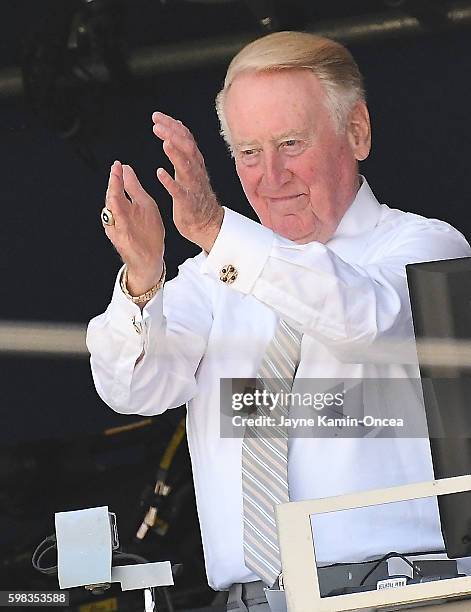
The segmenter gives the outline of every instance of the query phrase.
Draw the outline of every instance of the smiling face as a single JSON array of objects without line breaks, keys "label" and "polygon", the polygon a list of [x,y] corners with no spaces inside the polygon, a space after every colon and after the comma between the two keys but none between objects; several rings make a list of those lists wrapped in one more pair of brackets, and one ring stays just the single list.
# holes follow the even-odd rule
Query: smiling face
[{"label": "smiling face", "polygon": [[338,133],[332,116],[326,105],[324,89],[312,71],[302,69],[259,73],[242,73],[235,78],[226,94],[224,108],[235,158],[236,169],[246,196],[263,224],[282,236],[301,244],[316,241],[324,243],[332,237],[342,217],[354,199],[358,186],[357,160],[366,158],[370,145],[369,118],[364,102],[357,104],[343,131]]}]

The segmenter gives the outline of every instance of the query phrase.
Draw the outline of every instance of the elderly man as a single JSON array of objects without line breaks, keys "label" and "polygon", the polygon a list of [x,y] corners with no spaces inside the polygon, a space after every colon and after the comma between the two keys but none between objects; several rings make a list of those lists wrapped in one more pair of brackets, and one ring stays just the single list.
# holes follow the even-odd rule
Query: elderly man
[{"label": "elderly man", "polygon": [[[414,338],[404,267],[410,262],[470,256],[470,248],[461,234],[447,224],[380,205],[357,166],[370,152],[370,124],[360,72],[349,52],[338,43],[306,33],[280,32],[262,38],[246,46],[231,63],[216,103],[223,135],[232,153],[245,194],[260,219],[261,225],[221,206],[211,188],[202,156],[189,130],[177,120],[156,111],[153,128],[176,172],[173,178],[161,167],[156,174],[173,199],[173,218],[179,233],[202,248],[199,255],[182,263],[178,276],[164,286],[164,228],[155,201],[144,191],[131,167],[113,163],[102,220],[107,234],[124,261],[108,309],[90,323],[88,337],[94,381],[101,398],[119,413],[153,415],[188,402],[188,437],[209,585],[218,590],[230,590],[228,609],[264,609],[263,585],[273,585],[281,568],[272,508],[278,502],[322,497],[433,479],[428,439],[308,437],[223,437],[220,433],[220,378],[257,378],[275,380],[289,391],[300,378],[417,378],[417,364],[383,347],[391,340],[398,346]],[[340,515],[323,518],[316,542],[316,556],[321,563],[358,562],[379,557],[394,549],[402,552],[443,550],[435,501],[423,501],[357,511],[353,521]]]}]

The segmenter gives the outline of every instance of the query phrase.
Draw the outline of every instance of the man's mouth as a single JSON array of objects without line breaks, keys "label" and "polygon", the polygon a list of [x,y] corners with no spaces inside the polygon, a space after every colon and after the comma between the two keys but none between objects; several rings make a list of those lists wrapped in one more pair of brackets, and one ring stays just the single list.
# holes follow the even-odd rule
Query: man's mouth
[{"label": "man's mouth", "polygon": [[296,195],[276,196],[266,196],[266,199],[276,201],[286,201],[294,199],[299,197],[304,194],[294,194]]},{"label": "man's mouth", "polygon": [[267,203],[274,209],[279,209],[281,213],[287,208],[292,211],[298,210],[305,207],[305,203],[304,194],[299,194],[283,196],[274,196],[276,197],[267,196],[266,199]]}]

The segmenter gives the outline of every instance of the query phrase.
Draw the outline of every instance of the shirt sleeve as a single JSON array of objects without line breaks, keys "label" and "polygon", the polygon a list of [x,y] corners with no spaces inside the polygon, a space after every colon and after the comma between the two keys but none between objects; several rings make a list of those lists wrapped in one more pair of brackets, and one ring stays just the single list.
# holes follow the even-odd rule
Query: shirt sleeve
[{"label": "shirt sleeve", "polygon": [[87,332],[87,345],[91,354],[91,369],[96,389],[102,400],[117,412],[126,414],[154,415],[183,404],[190,400],[197,392],[195,373],[205,350],[212,321],[210,297],[199,272],[199,264],[190,259],[181,266],[177,277],[164,285],[142,310],[125,296],[119,286],[120,272],[116,281],[111,302],[105,312],[90,321]]},{"label": "shirt sleeve", "polygon": [[[470,247],[462,235],[446,223],[424,219],[404,224],[404,228],[385,234],[385,244],[381,242],[366,263],[359,265],[348,263],[327,246],[317,242],[301,245],[279,236],[270,230],[233,211],[226,210],[222,227],[217,239],[202,268],[204,273],[218,279],[222,277],[221,270],[231,264],[236,272],[227,284],[228,289],[250,294],[271,308],[296,328],[322,342],[341,362],[362,363],[366,361],[405,363],[416,362],[415,348],[411,342],[413,331],[405,268],[407,263],[471,256]],[[388,349],[388,341],[394,341],[394,359]],[[399,345],[404,340],[402,355]]]}]

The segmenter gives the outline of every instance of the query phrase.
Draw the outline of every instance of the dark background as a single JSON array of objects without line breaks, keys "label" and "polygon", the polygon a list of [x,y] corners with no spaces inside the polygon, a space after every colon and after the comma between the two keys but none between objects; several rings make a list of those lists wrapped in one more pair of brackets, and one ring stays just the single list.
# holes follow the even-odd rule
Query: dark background
[{"label": "dark background", "polygon": [[[159,109],[182,120],[193,132],[206,159],[213,185],[222,203],[252,217],[219,132],[213,101],[223,82],[227,60],[200,61],[198,65],[166,69],[138,78],[125,65],[135,51],[148,45],[165,52],[170,44],[192,49],[196,57],[203,46],[218,38],[262,35],[261,10],[271,10],[272,24],[281,29],[321,29],[324,22],[333,27],[371,16],[373,10],[388,16],[420,16],[417,29],[386,36],[359,36],[346,40],[364,74],[373,129],[373,152],[361,168],[379,200],[393,207],[448,221],[471,238],[470,189],[471,26],[447,27],[443,16],[452,2],[282,2],[151,0],[82,1],[2,0],[0,64],[1,254],[1,320],[85,323],[106,308],[120,261],[103,233],[99,218],[110,165],[116,159],[132,164],[145,186],[158,202],[167,228],[166,258],[169,278],[176,274],[178,264],[198,250],[178,235],[171,221],[171,202],[154,176],[159,164],[169,168],[157,139],[152,135],[151,112]],[[184,410],[173,411],[130,433],[104,437],[104,429],[141,420],[113,414],[95,395],[86,358],[37,357],[0,352],[1,391],[0,434],[0,588],[46,588],[28,567],[32,548],[53,531],[53,515],[56,511],[105,504],[118,513],[118,528],[128,543],[146,508],[139,500],[146,485],[152,485],[159,457]],[[152,558],[190,559],[191,587],[200,593],[181,601],[201,605],[211,599],[205,588],[191,491],[186,490],[183,516],[172,519],[179,535],[162,542],[150,536],[147,553]],[[190,473],[186,452],[181,449],[173,477],[189,483]],[[24,79],[23,91],[9,91],[6,76],[12,69]],[[70,37],[82,25],[81,43],[71,51]],[[94,64],[105,65],[105,78],[92,76]]]}]

